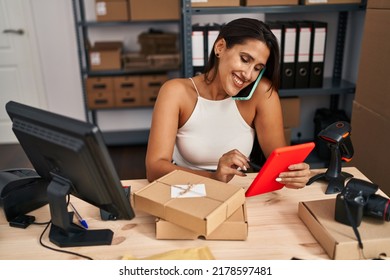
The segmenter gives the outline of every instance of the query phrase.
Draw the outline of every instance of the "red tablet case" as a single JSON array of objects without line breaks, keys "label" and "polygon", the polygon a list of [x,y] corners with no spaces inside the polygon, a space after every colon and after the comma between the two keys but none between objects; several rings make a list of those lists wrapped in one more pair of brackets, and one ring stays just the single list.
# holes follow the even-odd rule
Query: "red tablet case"
[{"label": "red tablet case", "polygon": [[248,197],[278,190],[284,187],[284,184],[277,182],[276,179],[281,172],[288,171],[288,167],[292,164],[300,163],[304,161],[315,146],[314,141],[306,143],[283,147],[275,149],[268,158],[258,174],[252,183],[247,190],[245,195]]}]

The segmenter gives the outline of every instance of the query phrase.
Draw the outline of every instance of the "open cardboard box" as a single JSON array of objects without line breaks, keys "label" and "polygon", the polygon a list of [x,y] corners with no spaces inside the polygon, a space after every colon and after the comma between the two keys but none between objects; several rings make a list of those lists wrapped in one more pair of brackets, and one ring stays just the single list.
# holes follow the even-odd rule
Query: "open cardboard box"
[{"label": "open cardboard box", "polygon": [[235,211],[231,216],[209,235],[205,236],[172,223],[159,218],[157,219],[156,224],[156,239],[182,239],[193,240],[199,238],[203,238],[207,240],[246,240],[248,233],[248,225],[247,220],[246,205],[244,204],[240,208]]},{"label": "open cardboard box", "polygon": [[325,250],[331,259],[350,259],[377,258],[382,255],[390,256],[390,223],[371,217],[364,216],[358,229],[363,245],[363,255],[359,247],[358,242],[352,227],[335,221],[335,206],[336,198],[323,200],[299,202],[298,214],[301,219],[306,225],[312,234]]},{"label": "open cardboard box", "polygon": [[[135,208],[200,234],[204,236],[208,236],[239,208],[245,203],[245,190],[241,187],[236,186],[180,170],[175,170],[135,192],[133,196]],[[195,192],[195,187],[204,185],[204,193]],[[171,191],[179,191],[179,197],[172,196]]]}]

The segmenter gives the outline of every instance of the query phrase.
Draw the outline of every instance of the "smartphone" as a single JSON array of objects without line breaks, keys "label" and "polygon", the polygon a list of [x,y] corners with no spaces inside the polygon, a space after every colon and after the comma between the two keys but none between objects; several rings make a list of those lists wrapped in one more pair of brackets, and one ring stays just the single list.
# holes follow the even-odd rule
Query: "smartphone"
[{"label": "smartphone", "polygon": [[235,100],[249,100],[252,96],[260,81],[266,68],[264,67],[259,74],[259,75],[256,80],[251,84],[253,85],[249,85],[238,93],[237,95],[232,97]]}]

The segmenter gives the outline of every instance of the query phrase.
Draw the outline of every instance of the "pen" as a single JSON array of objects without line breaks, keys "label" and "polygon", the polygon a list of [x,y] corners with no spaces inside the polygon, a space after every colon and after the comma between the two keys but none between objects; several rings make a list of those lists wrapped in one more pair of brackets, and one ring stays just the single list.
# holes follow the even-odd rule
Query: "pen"
[{"label": "pen", "polygon": [[88,228],[88,224],[87,223],[81,216],[71,202],[69,202],[69,204],[74,212],[77,218],[82,226],[87,229]]},{"label": "pen", "polygon": [[258,172],[261,168],[261,166],[254,163],[250,161],[248,161],[249,165],[256,171]]}]

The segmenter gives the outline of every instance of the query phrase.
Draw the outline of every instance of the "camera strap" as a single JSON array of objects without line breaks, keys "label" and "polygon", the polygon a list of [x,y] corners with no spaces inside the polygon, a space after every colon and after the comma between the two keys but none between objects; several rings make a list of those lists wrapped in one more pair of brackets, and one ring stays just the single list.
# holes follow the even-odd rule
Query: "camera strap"
[{"label": "camera strap", "polygon": [[358,242],[360,250],[361,249],[363,249],[363,244],[358,230],[351,213],[349,207],[349,206],[346,200],[344,198],[344,204],[346,211],[348,219],[352,227]]}]

